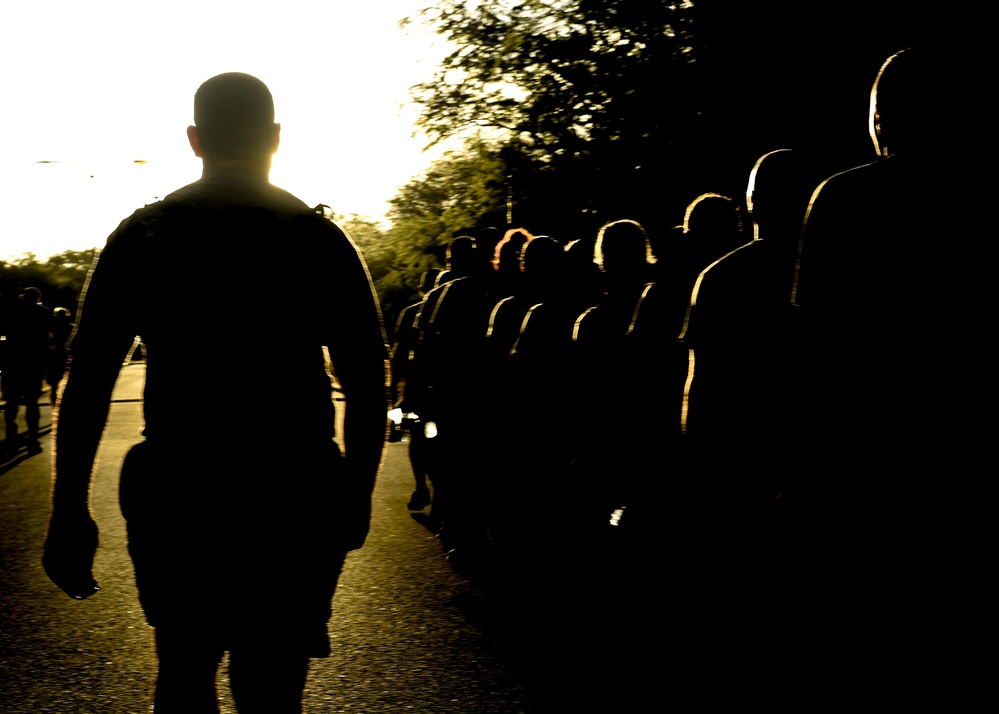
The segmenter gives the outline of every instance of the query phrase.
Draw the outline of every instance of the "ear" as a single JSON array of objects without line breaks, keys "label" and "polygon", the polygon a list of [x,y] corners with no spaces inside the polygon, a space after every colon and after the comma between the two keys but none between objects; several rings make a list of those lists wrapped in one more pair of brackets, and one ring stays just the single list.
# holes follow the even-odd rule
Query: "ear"
[{"label": "ear", "polygon": [[272,144],[271,151],[272,154],[277,152],[280,142],[280,131],[281,127],[280,123],[274,123],[273,130]]},{"label": "ear", "polygon": [[203,158],[203,154],[200,143],[200,139],[197,132],[197,128],[193,125],[187,126],[187,134],[190,145],[196,157]]},{"label": "ear", "polygon": [[883,135],[882,125],[879,112],[875,109],[874,118],[874,125],[876,137],[878,153],[883,157],[889,157],[888,148],[885,143],[885,138]]}]

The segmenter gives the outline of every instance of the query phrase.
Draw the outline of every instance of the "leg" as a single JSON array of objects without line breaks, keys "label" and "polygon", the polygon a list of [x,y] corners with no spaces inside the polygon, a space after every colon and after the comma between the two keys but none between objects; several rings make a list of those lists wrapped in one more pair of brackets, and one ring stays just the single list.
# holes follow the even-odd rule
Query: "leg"
[{"label": "leg", "polygon": [[17,432],[17,416],[19,408],[19,400],[8,399],[5,406],[6,438],[12,442],[16,440]]},{"label": "leg", "polygon": [[155,634],[158,662],[158,668],[154,692],[154,711],[158,714],[218,714],[219,710],[216,685],[218,668],[224,653],[220,646],[216,646],[192,632],[179,629],[158,627]]},{"label": "leg", "polygon": [[11,389],[7,389],[5,393],[6,404],[4,408],[5,424],[6,428],[2,451],[13,454],[17,449],[17,418],[20,402],[20,396],[15,396],[16,393]]},{"label": "leg", "polygon": [[431,503],[431,497],[427,483],[428,462],[427,449],[427,440],[422,431],[422,425],[418,424],[416,430],[411,434],[408,453],[415,480],[415,488],[408,505],[409,510],[421,510]]},{"label": "leg", "polygon": [[41,451],[39,440],[40,409],[38,401],[42,393],[41,384],[39,383],[37,390],[33,389],[27,393],[25,405],[28,443],[29,453],[36,453]]},{"label": "leg", "polygon": [[308,672],[309,660],[306,656],[282,651],[277,647],[268,647],[266,643],[230,651],[229,671],[230,683],[235,704],[240,714],[301,714],[303,696]]}]

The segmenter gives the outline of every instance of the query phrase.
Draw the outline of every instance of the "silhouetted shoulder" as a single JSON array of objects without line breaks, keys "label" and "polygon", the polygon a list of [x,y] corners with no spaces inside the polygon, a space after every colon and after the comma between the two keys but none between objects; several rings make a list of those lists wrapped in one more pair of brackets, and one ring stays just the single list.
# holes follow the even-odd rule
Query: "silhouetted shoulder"
[{"label": "silhouetted shoulder", "polygon": [[876,182],[874,174],[878,173],[881,162],[875,161],[838,172],[824,179],[814,190],[811,196],[806,210],[805,219],[806,230],[815,230],[819,219],[824,219],[825,215],[817,216],[812,215],[823,212],[827,207],[839,211],[841,201],[852,201],[865,195],[869,185]]},{"label": "silhouetted shoulder", "polygon": [[314,212],[308,205],[288,192],[265,181],[237,174],[223,174],[198,180],[172,192],[162,199],[140,208],[121,222],[113,235],[136,231],[138,227],[149,226],[169,215],[187,212],[209,213],[242,209],[258,209],[269,212],[277,216],[293,217],[308,212]]},{"label": "silhouetted shoulder", "polygon": [[221,173],[208,176],[181,188],[169,194],[160,202],[169,205],[184,205],[208,209],[217,208],[257,207],[279,214],[293,215],[305,210],[311,210],[309,206],[292,194],[257,177],[231,173]]},{"label": "silhouetted shoulder", "polygon": [[163,216],[161,208],[162,200],[140,208],[121,221],[117,227],[108,237],[106,248],[120,241],[122,237],[128,235],[136,236],[150,235],[159,224]]}]

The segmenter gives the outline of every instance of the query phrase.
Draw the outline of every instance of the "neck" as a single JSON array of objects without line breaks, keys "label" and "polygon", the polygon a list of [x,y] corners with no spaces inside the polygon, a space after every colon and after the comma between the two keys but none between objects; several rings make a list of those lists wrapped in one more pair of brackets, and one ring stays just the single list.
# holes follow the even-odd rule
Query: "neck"
[{"label": "neck", "polygon": [[269,182],[269,174],[271,166],[271,154],[266,156],[243,159],[217,158],[203,158],[203,177],[208,177],[212,175],[223,173],[243,173]]}]

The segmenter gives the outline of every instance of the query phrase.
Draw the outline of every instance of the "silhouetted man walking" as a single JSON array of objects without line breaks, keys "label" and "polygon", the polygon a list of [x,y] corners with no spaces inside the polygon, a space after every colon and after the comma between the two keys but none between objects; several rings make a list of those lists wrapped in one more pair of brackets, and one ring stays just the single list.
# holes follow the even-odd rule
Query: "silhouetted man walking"
[{"label": "silhouetted man walking", "polygon": [[5,439],[0,444],[0,457],[6,458],[17,453],[19,446],[17,418],[22,400],[25,406],[27,448],[30,455],[40,454],[42,450],[39,439],[40,410],[38,401],[42,394],[44,381],[51,357],[53,341],[50,310],[41,302],[41,293],[36,287],[27,287],[19,296],[3,329],[6,337],[0,365],[2,390],[5,401]]},{"label": "silhouetted man walking", "polygon": [[[271,95],[260,79],[230,72],[208,80],[197,91],[188,139],[204,167],[202,179],[131,215],[111,234],[92,271],[70,349],[70,365],[57,420],[53,511],[43,560],[50,578],[73,598],[85,598],[99,588],[90,573],[98,534],[87,504],[92,468],[108,413],[112,387],[136,335],[142,338],[147,360],[144,439],[127,454],[122,471],[120,496],[141,604],[154,633],[159,663],[153,703],[157,714],[218,712],[215,682],[223,654],[229,651],[230,681],[239,712],[300,712],[309,658],[327,656],[331,601],[346,554],[364,544],[370,521],[370,500],[387,433],[386,339],[379,309],[365,265],[352,242],[337,226],[268,181],[271,160],[280,140]],[[200,400],[217,397],[219,379],[237,387],[226,391],[226,418],[208,423],[198,409]],[[336,434],[331,371],[347,402],[342,434]],[[233,349],[215,357],[219,335],[254,344],[244,355]],[[221,311],[205,294],[240,303],[240,309]]]}]

